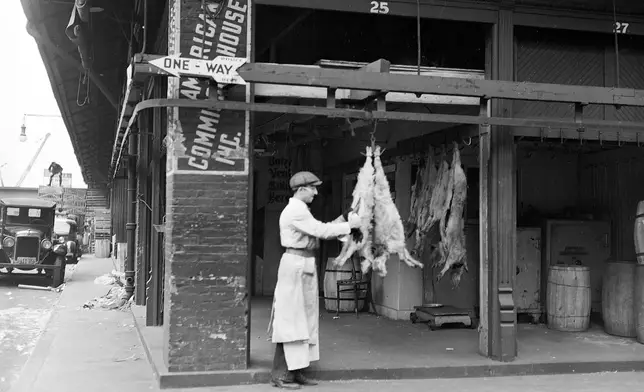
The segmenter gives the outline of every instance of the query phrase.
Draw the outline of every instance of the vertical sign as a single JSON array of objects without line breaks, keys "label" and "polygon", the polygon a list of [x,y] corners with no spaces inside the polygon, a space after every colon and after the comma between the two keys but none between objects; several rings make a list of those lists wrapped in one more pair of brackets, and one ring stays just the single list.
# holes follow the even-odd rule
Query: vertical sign
[{"label": "vertical sign", "polygon": [[[249,139],[248,112],[185,108],[170,108],[170,120],[174,126],[168,126],[170,132],[166,141],[169,153],[168,166],[168,174],[176,173],[214,175],[230,174],[235,175],[247,175],[249,163],[248,149]],[[181,18],[181,13],[190,11],[182,8],[182,2],[176,1],[171,3],[169,55],[206,60],[212,60],[218,56],[241,57],[248,57],[247,39],[250,8],[247,0],[222,0],[220,1],[203,1],[197,18]],[[228,88],[225,98],[221,90],[211,80],[188,77],[175,78],[169,77],[169,98],[246,100],[246,88],[242,86]],[[176,31],[181,23],[181,34],[172,33]]]},{"label": "vertical sign", "polygon": [[271,208],[276,207],[284,207],[288,202],[292,194],[289,184],[291,173],[291,160],[285,157],[271,157],[269,160],[269,168],[268,168],[270,179],[268,185],[268,199],[267,203]]}]

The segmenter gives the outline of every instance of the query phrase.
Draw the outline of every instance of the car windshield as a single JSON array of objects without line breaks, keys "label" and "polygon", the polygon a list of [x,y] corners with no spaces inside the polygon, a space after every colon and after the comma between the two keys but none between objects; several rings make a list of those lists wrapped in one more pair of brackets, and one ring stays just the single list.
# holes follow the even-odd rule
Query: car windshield
[{"label": "car windshield", "polygon": [[53,212],[47,209],[32,207],[18,207],[6,206],[4,215],[5,217],[5,224],[10,225],[48,225],[51,221]]},{"label": "car windshield", "polygon": [[70,226],[66,221],[62,220],[55,220],[54,225],[54,233],[58,235],[68,235],[70,232]]}]

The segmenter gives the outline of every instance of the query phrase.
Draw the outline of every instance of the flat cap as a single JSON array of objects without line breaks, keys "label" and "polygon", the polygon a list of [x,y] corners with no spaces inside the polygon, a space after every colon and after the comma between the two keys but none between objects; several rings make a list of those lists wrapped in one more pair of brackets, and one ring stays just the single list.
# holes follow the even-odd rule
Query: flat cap
[{"label": "flat cap", "polygon": [[289,182],[290,187],[294,190],[300,187],[305,186],[318,186],[322,184],[322,182],[317,176],[310,172],[306,171],[302,171],[297,173],[292,176]]}]

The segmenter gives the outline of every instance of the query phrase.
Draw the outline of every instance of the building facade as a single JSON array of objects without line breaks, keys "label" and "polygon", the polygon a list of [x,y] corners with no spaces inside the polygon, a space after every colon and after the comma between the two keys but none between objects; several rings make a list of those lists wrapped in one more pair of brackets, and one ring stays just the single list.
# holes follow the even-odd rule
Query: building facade
[{"label": "building facade", "polygon": [[[311,169],[323,175],[328,188],[321,190],[322,201],[312,207],[317,216],[331,218],[342,212],[350,176],[358,170],[361,154],[373,126],[373,113],[402,111],[413,115],[394,117],[385,116],[373,135],[387,150],[400,215],[408,214],[414,158],[430,147],[460,143],[469,179],[468,250],[473,266],[458,305],[476,311],[479,321],[479,353],[499,361],[513,361],[517,355],[517,314],[519,308],[517,230],[535,208],[550,220],[562,215],[565,208],[576,203],[610,221],[610,257],[633,258],[631,210],[643,195],[641,187],[625,185],[626,177],[639,178],[637,151],[644,111],[639,89],[644,88],[644,39],[644,5],[618,4],[616,13],[602,0],[548,2],[543,0],[379,1],[188,0],[117,2],[109,6],[124,14],[133,8],[137,17],[129,22],[129,41],[116,33],[100,12],[91,14],[91,27],[81,6],[74,9],[80,29],[93,28],[95,53],[91,66],[82,61],[86,48],[84,40],[68,41],[54,23],[68,17],[69,10],[22,0],[53,84],[62,83],[65,87],[55,91],[83,168],[86,182],[122,195],[111,199],[111,211],[127,229],[129,283],[137,304],[146,307],[146,323],[163,327],[164,364],[169,372],[201,372],[247,369],[250,363],[251,296],[272,294],[280,249],[275,228],[280,209],[288,195],[282,183],[297,169]],[[435,277],[429,272],[411,271],[392,258],[387,279],[373,278],[374,302],[382,315],[403,320],[428,298],[451,296],[442,282],[426,294]],[[248,79],[245,85],[219,86],[205,78],[172,76],[152,63],[162,56],[180,56],[184,58],[212,60],[219,56],[248,58],[249,64],[239,72]],[[377,59],[385,59],[391,65],[374,71],[419,79],[388,79],[379,91],[359,92],[350,72],[370,71]],[[78,72],[92,76],[92,103],[77,110],[70,98],[77,91],[71,76]],[[271,64],[312,65],[322,70],[316,85],[304,70],[298,79],[287,69],[271,68]],[[71,66],[54,58],[55,49],[46,42],[58,39],[74,50]],[[326,260],[339,250],[331,243],[320,250],[320,276]],[[545,286],[538,280],[535,290],[539,309],[544,308]],[[476,88],[460,95],[457,80],[471,82]],[[623,165],[608,148],[623,148]],[[423,76],[445,81],[441,86],[421,81]],[[39,17],[48,20],[42,32],[34,25]],[[526,89],[505,82],[538,83]],[[561,169],[582,154],[573,170]],[[537,197],[542,189],[550,189],[548,197]],[[550,264],[539,264],[542,277]],[[566,156],[575,147],[575,158]]]}]

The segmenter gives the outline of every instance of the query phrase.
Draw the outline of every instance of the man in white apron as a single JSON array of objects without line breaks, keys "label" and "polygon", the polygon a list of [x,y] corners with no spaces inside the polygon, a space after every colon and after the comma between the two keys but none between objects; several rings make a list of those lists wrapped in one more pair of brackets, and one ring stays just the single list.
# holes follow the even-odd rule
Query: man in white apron
[{"label": "man in white apron", "polygon": [[350,213],[347,218],[348,222],[336,223],[323,223],[313,217],[308,207],[317,193],[317,188],[322,182],[311,172],[297,172],[290,180],[289,184],[294,194],[280,216],[279,222],[281,245],[286,249],[280,261],[269,327],[269,335],[272,331],[272,342],[276,344],[271,383],[278,388],[291,389],[300,389],[302,385],[316,385],[316,383],[306,378],[301,371],[313,361],[319,360],[319,315],[318,282],[314,250],[318,248],[320,239],[330,239],[349,234],[352,228],[360,227],[360,218],[356,213]]}]

